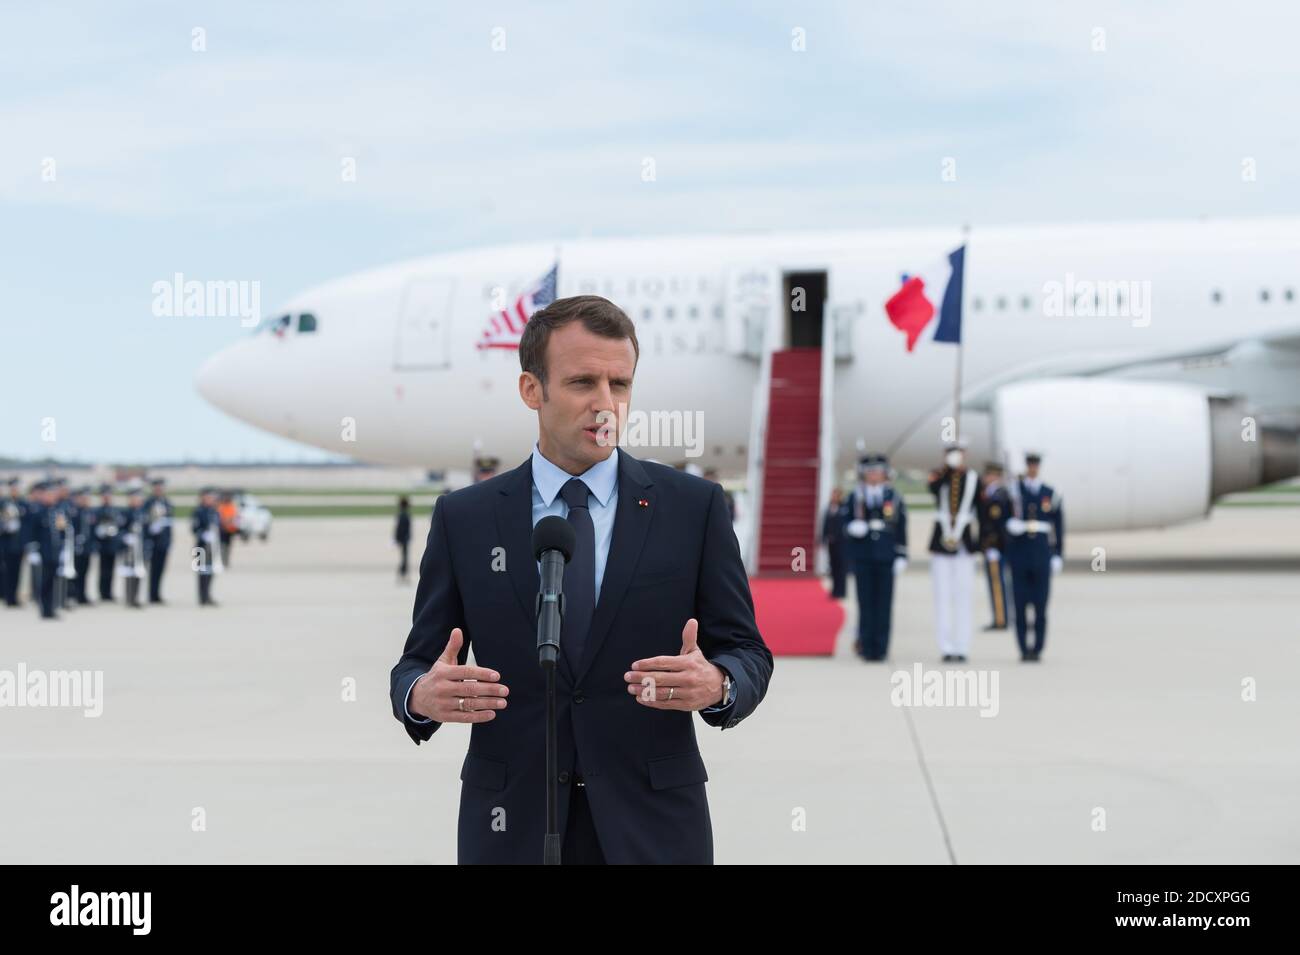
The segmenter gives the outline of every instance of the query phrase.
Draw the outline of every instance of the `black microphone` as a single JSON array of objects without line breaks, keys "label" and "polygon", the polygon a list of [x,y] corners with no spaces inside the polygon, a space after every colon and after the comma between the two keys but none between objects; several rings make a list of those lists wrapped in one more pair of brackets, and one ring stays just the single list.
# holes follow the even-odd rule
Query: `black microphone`
[{"label": "black microphone", "polygon": [[535,557],[540,563],[540,583],[535,605],[537,625],[537,644],[540,665],[545,669],[553,668],[558,658],[564,605],[563,582],[565,566],[572,556],[576,542],[575,530],[568,520],[557,516],[548,516],[538,522],[533,531],[532,546]]}]

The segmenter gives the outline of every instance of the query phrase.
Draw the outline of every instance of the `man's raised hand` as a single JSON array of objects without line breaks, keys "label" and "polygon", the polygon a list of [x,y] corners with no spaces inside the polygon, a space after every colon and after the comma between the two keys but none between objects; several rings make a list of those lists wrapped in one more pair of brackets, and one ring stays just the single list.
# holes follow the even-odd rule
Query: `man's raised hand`
[{"label": "man's raised hand", "polygon": [[460,628],[454,628],[444,651],[427,672],[415,682],[409,695],[408,708],[410,713],[440,722],[482,723],[494,719],[496,710],[506,708],[509,687],[499,682],[500,676],[496,671],[481,667],[458,664],[458,656],[463,645],[463,635]]},{"label": "man's raised hand", "polygon": [[682,633],[682,648],[678,656],[658,656],[635,661],[625,676],[628,691],[640,704],[657,709],[696,711],[720,703],[723,697],[723,672],[708,661],[697,646],[698,624],[694,617],[687,621]]}]

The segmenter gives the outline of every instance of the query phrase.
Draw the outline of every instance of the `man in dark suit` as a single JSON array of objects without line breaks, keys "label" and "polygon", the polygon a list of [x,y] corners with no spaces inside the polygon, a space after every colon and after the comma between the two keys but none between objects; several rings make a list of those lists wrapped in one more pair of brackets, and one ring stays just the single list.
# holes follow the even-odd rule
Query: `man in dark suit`
[{"label": "man in dark suit", "polygon": [[[628,404],[639,349],[631,319],[605,298],[586,295],[557,300],[529,318],[519,346],[521,399],[537,414],[539,437],[531,457],[513,470],[438,498],[421,563],[412,630],[390,680],[393,712],[415,743],[425,741],[445,722],[473,723],[462,775],[457,854],[461,863],[540,863],[545,829],[545,680],[537,657],[534,603],[540,578],[531,545],[532,527],[545,516],[563,516],[574,526],[576,545],[565,572],[565,609],[557,683],[559,817],[565,863],[712,863],[712,831],[704,784],[708,777],[695,737],[693,711],[712,727],[731,728],[753,712],[765,695],[774,662],[755,625],[752,599],[721,486],[635,457],[615,446]],[[472,645],[476,666],[466,665]]]}]

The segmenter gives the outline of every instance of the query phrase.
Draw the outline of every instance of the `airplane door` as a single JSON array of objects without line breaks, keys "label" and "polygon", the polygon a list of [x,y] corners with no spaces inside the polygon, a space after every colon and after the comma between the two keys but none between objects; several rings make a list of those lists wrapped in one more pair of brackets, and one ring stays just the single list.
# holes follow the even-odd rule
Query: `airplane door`
[{"label": "airplane door", "polygon": [[415,370],[445,367],[449,364],[449,337],[454,286],[454,280],[444,276],[421,276],[410,280],[402,294],[398,317],[394,367],[398,370]]}]

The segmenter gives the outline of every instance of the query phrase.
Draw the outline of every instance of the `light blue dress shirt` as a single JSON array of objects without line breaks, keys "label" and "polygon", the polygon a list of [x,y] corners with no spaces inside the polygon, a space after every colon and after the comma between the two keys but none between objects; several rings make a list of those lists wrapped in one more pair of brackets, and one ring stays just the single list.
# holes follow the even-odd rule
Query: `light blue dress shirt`
[{"label": "light blue dress shirt", "polygon": [[[595,541],[595,596],[598,603],[609,552],[617,509],[618,489],[618,456],[622,452],[616,451],[578,476],[587,486],[589,491],[588,504],[594,527]],[[543,517],[552,516],[567,518],[569,508],[559,493],[567,482],[575,477],[547,459],[535,443],[531,458],[532,482],[532,523],[534,527]],[[414,723],[427,723],[431,720],[416,718],[407,707],[407,715]],[[724,707],[708,707],[703,712],[714,712]]]},{"label": "light blue dress shirt", "polygon": [[[618,492],[618,450],[602,461],[594,465],[578,477],[587,485],[589,491],[588,504],[594,527],[595,545],[595,598],[598,602],[615,521]],[[532,522],[534,527],[543,517],[552,516],[567,518],[569,507],[559,495],[563,487],[573,476],[544,457],[535,444],[531,459],[532,479]]]}]

